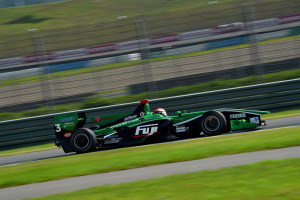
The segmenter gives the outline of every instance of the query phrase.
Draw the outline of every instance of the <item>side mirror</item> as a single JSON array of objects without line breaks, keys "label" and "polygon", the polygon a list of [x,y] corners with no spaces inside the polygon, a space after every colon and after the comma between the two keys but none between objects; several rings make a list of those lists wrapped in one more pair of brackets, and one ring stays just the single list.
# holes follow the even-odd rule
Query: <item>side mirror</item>
[{"label": "side mirror", "polygon": [[181,117],[181,111],[177,111],[176,114]]}]

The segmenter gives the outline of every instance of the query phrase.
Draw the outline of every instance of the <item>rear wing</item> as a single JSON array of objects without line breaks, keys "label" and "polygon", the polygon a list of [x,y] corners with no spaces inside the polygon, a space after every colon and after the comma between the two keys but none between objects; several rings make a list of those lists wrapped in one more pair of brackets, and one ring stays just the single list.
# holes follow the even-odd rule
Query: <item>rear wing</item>
[{"label": "rear wing", "polygon": [[86,121],[86,116],[85,112],[81,112],[79,113],[74,113],[64,114],[58,115],[54,117],[54,127],[55,133],[72,133],[75,129],[83,127]]},{"label": "rear wing", "polygon": [[[133,113],[127,113],[113,114],[93,117],[89,117],[89,119],[96,123],[98,125],[102,128],[105,128],[116,124],[142,117],[150,113],[150,107],[147,99],[145,99],[140,102],[141,104],[137,107]],[[55,118],[54,125],[55,133],[72,133],[75,129],[83,127],[86,121],[87,117],[85,112],[81,112],[79,113],[71,113],[58,115],[53,118]]]}]

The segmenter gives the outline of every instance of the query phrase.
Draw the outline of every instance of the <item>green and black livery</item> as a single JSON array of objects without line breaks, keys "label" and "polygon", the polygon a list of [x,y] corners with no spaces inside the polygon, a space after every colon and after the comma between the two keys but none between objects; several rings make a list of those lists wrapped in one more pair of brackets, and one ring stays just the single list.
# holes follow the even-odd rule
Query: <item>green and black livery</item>
[{"label": "green and black livery", "polygon": [[239,130],[248,129],[253,129],[266,124],[261,119],[260,115],[270,113],[267,111],[245,110],[235,109],[218,109],[207,111],[192,112],[182,111],[177,111],[175,116],[164,116],[151,112],[148,100],[142,100],[139,106],[135,109],[133,113],[123,113],[119,114],[88,118],[97,124],[91,128],[84,127],[87,118],[84,112],[77,113],[63,114],[55,116],[54,129],[56,137],[56,145],[62,147],[66,153],[73,152],[82,153],[92,151],[96,149],[117,147],[142,144],[165,140],[170,135],[179,138],[183,138],[196,137],[201,135],[212,136]]}]

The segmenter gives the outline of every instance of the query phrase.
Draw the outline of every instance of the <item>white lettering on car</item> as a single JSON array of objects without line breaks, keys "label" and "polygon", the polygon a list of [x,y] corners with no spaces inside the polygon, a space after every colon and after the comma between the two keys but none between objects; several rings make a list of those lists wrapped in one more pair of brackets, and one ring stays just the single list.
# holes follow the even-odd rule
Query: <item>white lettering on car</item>
[{"label": "white lettering on car", "polygon": [[240,113],[242,114],[232,114],[230,115],[230,119],[242,118],[246,117],[246,114],[244,113]]},{"label": "white lettering on car", "polygon": [[60,124],[55,124],[55,132],[60,132],[61,130]]},{"label": "white lettering on car", "polygon": [[134,116],[128,116],[124,118],[124,122],[125,121],[131,120],[137,118],[137,115],[132,115]]},{"label": "white lettering on car", "polygon": [[142,135],[146,135],[150,136],[157,132],[158,128],[158,124],[151,124],[147,125],[139,126],[136,128],[135,136]]}]

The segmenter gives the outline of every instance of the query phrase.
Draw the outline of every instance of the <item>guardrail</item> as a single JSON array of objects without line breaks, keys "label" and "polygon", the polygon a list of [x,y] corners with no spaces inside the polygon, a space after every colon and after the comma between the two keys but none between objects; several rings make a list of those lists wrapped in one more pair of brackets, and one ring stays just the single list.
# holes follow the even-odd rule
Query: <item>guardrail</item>
[{"label": "guardrail", "polygon": [[[193,94],[158,99],[150,100],[150,106],[153,108],[162,107],[166,109],[169,115],[178,110],[186,110],[190,111],[205,110],[220,108],[235,108],[254,109],[276,111],[291,109],[300,107],[300,78],[297,79],[240,87]],[[52,124],[53,120],[53,116],[59,113],[47,115],[0,122],[0,150],[11,149],[21,147],[53,142],[55,137]],[[140,102],[133,102],[124,104],[81,110],[86,112],[88,116],[97,116],[121,112],[131,112]],[[91,125],[93,122],[88,122],[87,126]],[[72,111],[76,113],[80,111]]]}]

